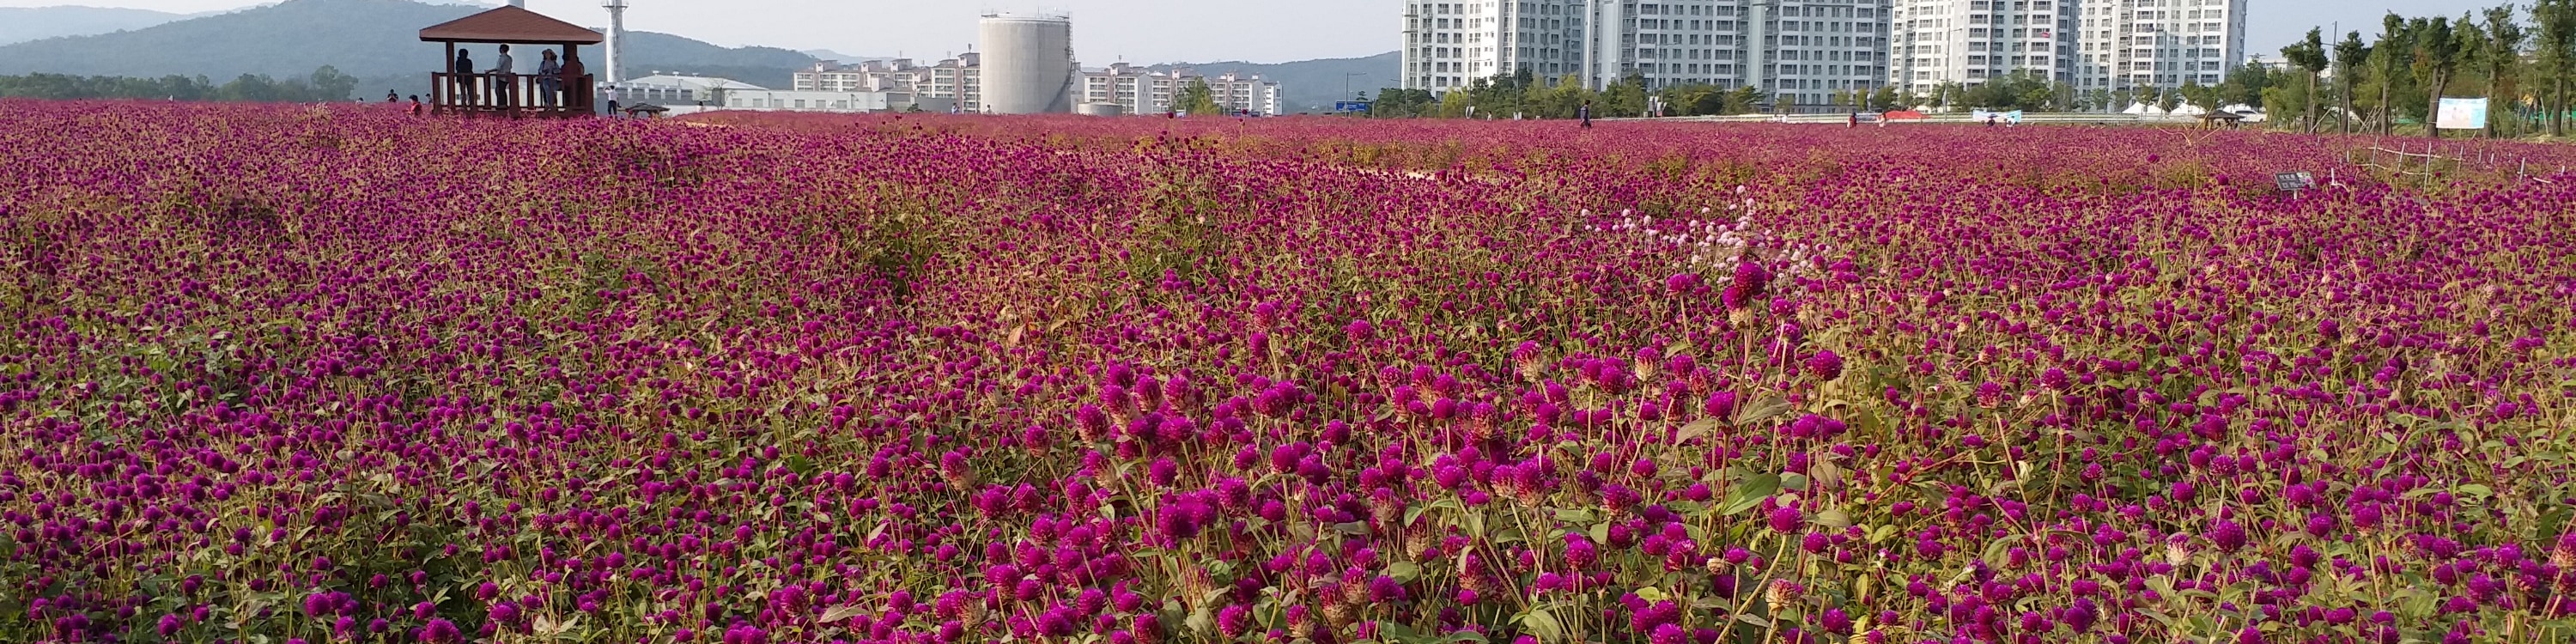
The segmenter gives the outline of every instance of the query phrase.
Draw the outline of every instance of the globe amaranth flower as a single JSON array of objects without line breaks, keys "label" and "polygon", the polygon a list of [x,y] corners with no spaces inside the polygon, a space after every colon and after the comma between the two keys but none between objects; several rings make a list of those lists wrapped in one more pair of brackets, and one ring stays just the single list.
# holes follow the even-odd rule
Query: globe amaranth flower
[{"label": "globe amaranth flower", "polygon": [[1844,361],[1839,355],[1829,349],[1819,351],[1807,360],[1806,367],[1808,375],[1819,381],[1830,381],[1836,379],[1842,374],[1844,367]]}]

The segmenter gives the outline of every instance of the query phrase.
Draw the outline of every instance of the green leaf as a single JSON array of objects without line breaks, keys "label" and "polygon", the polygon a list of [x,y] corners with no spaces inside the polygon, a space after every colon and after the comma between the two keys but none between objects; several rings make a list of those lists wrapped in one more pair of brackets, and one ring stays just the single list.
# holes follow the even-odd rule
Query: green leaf
[{"label": "green leaf", "polygon": [[1215,631],[1215,620],[1204,604],[1198,609],[1192,612],[1185,618],[1183,625],[1191,631],[1203,637]]},{"label": "green leaf", "polygon": [[1566,636],[1565,628],[1551,610],[1544,608],[1533,608],[1530,612],[1524,613],[1515,619],[1523,632],[1536,638],[1543,643],[1552,643],[1564,640]]},{"label": "green leaf", "polygon": [[859,606],[838,606],[825,611],[819,619],[819,623],[829,624],[868,612],[867,608]]},{"label": "green leaf", "polygon": [[1675,442],[1684,442],[1696,438],[1710,436],[1719,424],[1717,419],[1709,418],[1690,423],[1679,430],[1675,437]]},{"label": "green leaf", "polygon": [[1415,630],[1403,623],[1389,620],[1378,622],[1378,631],[1383,639],[1409,644],[1417,644],[1424,641],[1423,637]]},{"label": "green leaf", "polygon": [[1775,474],[1763,474],[1747,478],[1732,489],[1720,510],[1721,514],[1730,516],[1740,514],[1759,505],[1762,500],[1770,497],[1780,489],[1782,482],[1782,476]]},{"label": "green leaf", "polygon": [[1734,425],[1747,426],[1762,422],[1787,413],[1793,408],[1786,399],[1777,395],[1769,395],[1753,404],[1738,410]]},{"label": "green leaf", "polygon": [[2493,496],[2493,491],[2489,486],[2478,484],[2467,484],[2456,487],[2455,490],[2458,494],[2465,496],[2473,496],[2482,499]]},{"label": "green leaf", "polygon": [[1420,567],[1416,564],[1409,562],[1398,562],[1389,566],[1385,571],[1388,576],[1402,583],[1410,583],[1420,577]]},{"label": "green leaf", "polygon": [[1888,525],[1881,525],[1871,530],[1869,534],[1869,543],[1876,544],[1882,542],[1897,535],[1899,531],[1897,526],[1892,524]]},{"label": "green leaf", "polygon": [[2004,567],[2009,548],[2023,535],[2013,534],[1991,541],[1982,554],[1982,559],[1989,565],[1996,568]]},{"label": "green leaf", "polygon": [[1829,509],[1818,513],[1815,518],[1815,522],[1828,528],[1841,529],[1853,525],[1853,520],[1847,512],[1839,509]]}]

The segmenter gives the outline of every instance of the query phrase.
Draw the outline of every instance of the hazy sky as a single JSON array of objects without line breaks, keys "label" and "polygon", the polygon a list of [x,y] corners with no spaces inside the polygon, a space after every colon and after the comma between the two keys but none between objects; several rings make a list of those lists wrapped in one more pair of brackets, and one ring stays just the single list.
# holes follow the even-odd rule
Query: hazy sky
[{"label": "hazy sky", "polygon": [[[1399,49],[1398,0],[629,0],[628,28],[672,33],[730,46],[754,44],[872,56],[905,55],[929,60],[966,49],[975,38],[975,17],[987,10],[1067,10],[1074,16],[1076,53],[1084,63],[1240,60],[1267,62],[1371,55]],[[2456,15],[2465,8],[2500,4],[2508,0],[2252,0],[2247,53],[2278,60],[2278,49],[2313,27],[2341,21],[2343,30],[2376,33],[2379,16],[2391,10],[2407,15]],[[0,0],[0,6],[83,4],[191,12],[231,9],[264,3],[238,0]],[[598,0],[528,0],[531,9],[580,24],[597,26],[606,22]]]}]

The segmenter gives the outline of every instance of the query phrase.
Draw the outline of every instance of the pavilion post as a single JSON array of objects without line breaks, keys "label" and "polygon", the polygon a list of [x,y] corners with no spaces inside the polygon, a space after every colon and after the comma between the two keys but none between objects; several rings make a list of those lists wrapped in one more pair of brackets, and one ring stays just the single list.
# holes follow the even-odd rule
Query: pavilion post
[{"label": "pavilion post", "polygon": [[[432,108],[433,113],[444,113],[450,101],[451,85],[457,81],[451,76],[441,73],[433,73]],[[445,55],[437,69],[452,74],[456,51],[456,44],[452,42],[445,42]]]}]

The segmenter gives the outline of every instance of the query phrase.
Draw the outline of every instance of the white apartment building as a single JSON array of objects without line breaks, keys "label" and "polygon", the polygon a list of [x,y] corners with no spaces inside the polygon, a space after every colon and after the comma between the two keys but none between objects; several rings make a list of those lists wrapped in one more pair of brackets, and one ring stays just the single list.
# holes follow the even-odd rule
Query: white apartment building
[{"label": "white apartment building", "polygon": [[1649,88],[1694,84],[1758,88],[1789,104],[1825,104],[1834,93],[1877,88],[1889,76],[1887,56],[1894,0],[1554,0],[1534,2],[1479,1],[1459,3],[1408,1],[1405,7],[1404,88],[1442,92],[1467,85],[1475,79],[1525,69],[1547,79],[1573,72],[1589,87],[1600,88],[1625,77],[1641,77]]},{"label": "white apartment building", "polygon": [[2248,0],[2088,0],[2082,5],[2079,59],[2083,69],[2075,84],[2081,89],[2174,88],[2191,81],[2207,87],[2222,82],[2227,71],[2243,64]]},{"label": "white apartment building", "polygon": [[1919,95],[1947,82],[1971,87],[1991,79],[2029,70],[2084,91],[2151,87],[2171,89],[2190,82],[2213,86],[2223,81],[2227,70],[2243,64],[2246,0],[1903,0],[1897,8],[1898,22],[1889,82]]},{"label": "white apartment building", "polygon": [[1128,114],[1159,114],[1173,109],[1180,95],[1194,80],[1208,83],[1213,101],[1230,112],[1245,112],[1265,116],[1277,116],[1285,112],[1280,85],[1255,75],[1247,76],[1231,73],[1214,76],[1205,76],[1187,68],[1164,71],[1153,71],[1120,63],[1105,69],[1083,71],[1079,104],[1115,105]]},{"label": "white apartment building", "polygon": [[1406,0],[1403,11],[1405,45],[1400,52],[1402,76],[1398,87],[1444,92],[1469,85],[1475,79],[1527,69],[1548,84],[1565,75],[1585,73],[1585,26],[1592,0],[1566,0],[1437,2]]},{"label": "white apartment building", "polygon": [[847,91],[742,90],[722,92],[715,105],[728,109],[752,111],[783,111],[853,113],[907,111],[917,107],[925,111],[947,111],[953,106],[948,99],[918,99],[910,92],[880,91]]},{"label": "white apartment building", "polygon": [[880,60],[840,66],[819,63],[815,69],[794,73],[794,91],[848,92],[887,92],[912,94],[917,102],[926,107],[935,104],[953,105],[957,111],[973,113],[981,111],[979,57],[977,53],[968,53],[931,65],[920,65],[909,59]]},{"label": "white apartment building", "polygon": [[1888,73],[1893,0],[1748,0],[1736,4],[1738,15],[1750,16],[1737,56],[1750,71],[1749,84],[1775,96],[1775,100],[1788,105],[1825,105],[1836,93],[1876,89],[1884,83]]},{"label": "white apartment building", "polygon": [[1914,94],[1928,94],[1941,84],[1979,85],[1991,79],[2023,73],[2033,74],[2049,82],[2073,82],[2076,77],[2075,0],[1905,0],[1896,9],[1898,19],[1888,82]]}]

